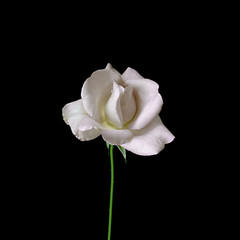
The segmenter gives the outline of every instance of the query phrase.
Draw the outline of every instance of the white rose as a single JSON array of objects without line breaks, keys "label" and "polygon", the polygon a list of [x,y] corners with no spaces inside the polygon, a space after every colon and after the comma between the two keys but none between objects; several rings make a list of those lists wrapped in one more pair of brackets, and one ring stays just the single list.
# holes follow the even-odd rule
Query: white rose
[{"label": "white rose", "polygon": [[63,117],[66,123],[70,126],[73,133],[80,141],[91,140],[101,135],[105,141],[113,145],[120,145],[124,148],[138,155],[153,155],[158,153],[164,148],[165,144],[170,143],[175,138],[172,134],[163,124],[158,115],[161,109],[163,103],[162,98],[158,91],[159,87],[157,83],[151,80],[143,78],[135,69],[128,68],[122,75],[109,64],[105,69],[96,71],[84,82],[81,93],[81,99],[70,103],[64,106],[63,111]]}]

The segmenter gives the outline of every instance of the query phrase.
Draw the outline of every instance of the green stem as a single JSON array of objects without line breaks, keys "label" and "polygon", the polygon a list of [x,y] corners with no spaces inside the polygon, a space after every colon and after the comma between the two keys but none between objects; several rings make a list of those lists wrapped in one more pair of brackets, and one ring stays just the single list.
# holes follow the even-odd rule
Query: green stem
[{"label": "green stem", "polygon": [[109,216],[108,233],[108,240],[112,239],[111,238],[111,233],[112,217],[112,213],[113,199],[113,195],[114,179],[114,170],[113,153],[113,149],[114,145],[111,145],[110,148],[110,154],[111,170],[111,178],[110,195],[109,212]]}]

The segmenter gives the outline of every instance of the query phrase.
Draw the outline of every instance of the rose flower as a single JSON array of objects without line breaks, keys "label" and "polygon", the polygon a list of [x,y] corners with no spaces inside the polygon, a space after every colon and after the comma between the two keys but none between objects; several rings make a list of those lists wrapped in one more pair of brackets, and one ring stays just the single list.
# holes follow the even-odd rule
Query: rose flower
[{"label": "rose flower", "polygon": [[173,134],[164,126],[158,114],[159,114],[163,104],[162,98],[158,91],[159,86],[156,82],[142,77],[138,72],[131,68],[127,68],[122,75],[109,64],[105,69],[95,71],[84,83],[81,92],[81,99],[67,104],[63,107],[63,116],[64,120],[70,127],[74,135],[82,141],[91,140],[96,138],[101,135],[105,141],[112,145],[119,145],[128,150],[136,154],[145,156],[158,154],[164,148],[165,144],[170,143],[174,138]]}]

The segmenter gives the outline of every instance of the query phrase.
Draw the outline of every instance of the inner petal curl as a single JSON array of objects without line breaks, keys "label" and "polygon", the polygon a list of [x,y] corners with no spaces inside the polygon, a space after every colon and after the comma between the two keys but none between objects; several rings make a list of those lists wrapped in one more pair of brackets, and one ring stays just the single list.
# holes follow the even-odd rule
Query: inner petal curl
[{"label": "inner petal curl", "polygon": [[132,119],[135,114],[136,110],[136,106],[135,99],[133,93],[133,88],[134,87],[130,86],[125,87],[114,82],[112,91],[111,95],[108,100],[105,107],[105,113],[106,121],[112,124],[118,128],[123,128],[123,125],[127,123]]}]

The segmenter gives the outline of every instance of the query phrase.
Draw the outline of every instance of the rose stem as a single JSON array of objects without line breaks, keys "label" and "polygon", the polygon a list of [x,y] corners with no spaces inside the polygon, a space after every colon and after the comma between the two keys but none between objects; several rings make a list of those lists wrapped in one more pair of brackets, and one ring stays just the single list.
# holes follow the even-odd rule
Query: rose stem
[{"label": "rose stem", "polygon": [[112,213],[113,199],[113,195],[114,179],[114,170],[113,153],[113,149],[114,145],[110,145],[110,154],[111,170],[111,178],[110,195],[109,212],[109,216],[108,233],[108,240],[112,239],[111,238],[111,233],[112,217]]}]

